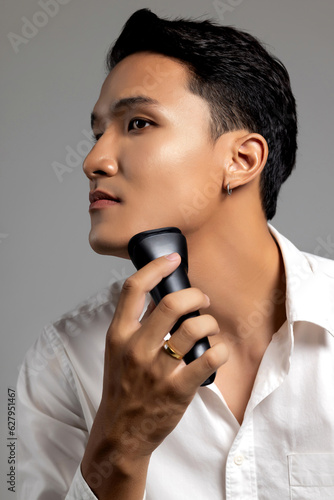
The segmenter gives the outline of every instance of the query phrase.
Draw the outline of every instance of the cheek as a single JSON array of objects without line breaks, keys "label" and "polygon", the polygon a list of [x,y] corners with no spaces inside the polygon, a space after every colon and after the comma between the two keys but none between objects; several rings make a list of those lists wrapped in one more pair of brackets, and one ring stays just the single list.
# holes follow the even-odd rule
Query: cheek
[{"label": "cheek", "polygon": [[199,136],[189,136],[181,129],[179,133],[168,134],[164,131],[153,135],[148,142],[138,143],[138,147],[133,150],[128,163],[136,166],[128,177],[128,180],[135,182],[137,186],[141,186],[145,190],[152,187],[162,196],[166,191],[170,197],[171,191],[175,198],[179,192],[184,197],[196,187],[199,187],[208,182],[208,174],[210,171],[210,164],[212,152],[209,148],[207,143]]},{"label": "cheek", "polygon": [[164,161],[168,161],[165,170],[160,172],[161,186],[162,190],[169,191],[176,202],[194,209],[194,213],[198,210],[202,212],[211,207],[212,203],[215,203],[220,192],[220,183],[215,172],[215,167],[212,152],[206,143],[198,137],[189,137],[179,142],[171,147],[166,146],[161,152],[161,166]]},{"label": "cheek", "polygon": [[140,157],[145,158],[145,162],[141,161],[142,165],[140,175],[136,175],[136,181],[131,185],[136,186],[136,193],[133,191],[133,198],[136,202],[138,210],[143,218],[148,212],[158,227],[160,221],[166,225],[175,225],[185,230],[193,230],[210,216],[220,197],[221,189],[218,177],[213,175],[214,169],[211,164],[213,160],[207,145],[194,138],[190,141],[182,140],[174,140],[170,142],[156,143],[154,149],[150,148],[147,152],[142,151]]}]

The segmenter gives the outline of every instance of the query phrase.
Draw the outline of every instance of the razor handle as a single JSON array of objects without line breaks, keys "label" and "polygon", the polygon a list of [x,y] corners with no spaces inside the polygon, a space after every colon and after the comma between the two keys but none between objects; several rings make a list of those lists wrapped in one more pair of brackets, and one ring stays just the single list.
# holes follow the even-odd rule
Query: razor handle
[{"label": "razor handle", "polygon": [[[167,227],[149,231],[140,232],[131,238],[128,245],[128,253],[135,267],[138,270],[156,258],[175,252],[179,253],[181,260],[179,267],[168,276],[162,279],[160,283],[149,292],[157,305],[163,297],[168,294],[191,286],[187,275],[188,269],[188,261],[187,244],[186,239],[179,229],[175,227]],[[208,338],[204,337],[195,343],[193,347],[183,358],[187,364],[201,356],[210,346]],[[199,316],[199,311],[193,311],[180,317],[170,331],[171,336],[176,331],[184,320],[188,318]],[[206,381],[201,384],[203,386],[211,384],[215,378],[215,372]]]}]

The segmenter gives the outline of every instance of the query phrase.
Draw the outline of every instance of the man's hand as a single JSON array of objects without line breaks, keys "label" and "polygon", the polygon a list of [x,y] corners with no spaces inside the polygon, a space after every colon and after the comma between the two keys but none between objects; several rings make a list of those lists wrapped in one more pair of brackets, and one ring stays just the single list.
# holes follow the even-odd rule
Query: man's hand
[{"label": "man's hand", "polygon": [[[177,254],[153,260],[125,281],[115,313],[106,337],[105,363],[102,399],[93,426],[82,463],[82,472],[87,482],[98,498],[141,499],[144,493],[148,463],[152,453],[179,422],[200,385],[227,360],[227,349],[221,341],[209,349],[199,358],[187,365],[181,360],[174,359],[163,350],[164,338],[182,315],[209,306],[209,298],[197,288],[190,288],[172,293],[164,297],[156,307],[151,306],[140,322],[140,318],[144,307],[146,294],[179,266],[181,257]],[[219,333],[218,323],[211,315],[203,315],[185,320],[173,335],[170,342],[174,350],[185,355],[199,339]],[[97,481],[97,470],[100,470],[101,481]],[[93,461],[97,466],[92,468]]]}]

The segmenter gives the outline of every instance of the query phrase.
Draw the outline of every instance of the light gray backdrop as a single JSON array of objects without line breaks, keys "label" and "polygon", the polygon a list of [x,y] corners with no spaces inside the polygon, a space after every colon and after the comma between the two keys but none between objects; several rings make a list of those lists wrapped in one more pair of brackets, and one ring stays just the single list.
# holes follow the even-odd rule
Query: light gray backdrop
[{"label": "light gray backdrop", "polygon": [[[273,53],[283,60],[290,73],[299,108],[300,130],[297,168],[282,190],[279,200],[278,213],[272,223],[299,247],[307,251],[334,259],[333,207],[333,162],[334,14],[334,0],[168,0],[125,0],[121,2],[100,0],[12,0],[3,5],[0,18],[1,88],[0,258],[1,268],[1,437],[0,448],[1,470],[1,499],[14,498],[15,494],[7,491],[6,476],[8,471],[7,388],[15,386],[19,367],[25,352],[45,325],[114,279],[132,273],[134,269],[128,261],[96,255],[89,246],[88,182],[81,171],[81,163],[86,153],[90,131],[89,117],[104,78],[104,57],[110,44],[118,35],[127,18],[138,8],[149,7],[159,15],[194,17],[200,19],[209,18],[247,30],[262,39]],[[67,169],[62,175],[55,173],[61,168]]]}]

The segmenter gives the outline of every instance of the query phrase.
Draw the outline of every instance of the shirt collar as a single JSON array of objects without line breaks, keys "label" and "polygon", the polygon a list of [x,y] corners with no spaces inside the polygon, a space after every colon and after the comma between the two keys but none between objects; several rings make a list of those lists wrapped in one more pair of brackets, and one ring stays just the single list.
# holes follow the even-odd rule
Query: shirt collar
[{"label": "shirt collar", "polygon": [[281,234],[272,226],[268,222],[268,227],[272,235],[275,239],[281,251],[285,269],[286,289],[286,311],[288,322],[291,324],[297,321],[307,321],[319,325],[334,336],[334,261],[306,253],[297,249],[294,244]]}]

